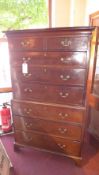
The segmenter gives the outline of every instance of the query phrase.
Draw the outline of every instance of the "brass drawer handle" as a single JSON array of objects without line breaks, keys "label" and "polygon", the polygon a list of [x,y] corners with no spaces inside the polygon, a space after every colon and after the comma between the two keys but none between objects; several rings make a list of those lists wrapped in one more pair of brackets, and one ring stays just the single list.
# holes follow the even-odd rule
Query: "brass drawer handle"
[{"label": "brass drawer handle", "polygon": [[67,113],[63,114],[64,113],[59,113],[59,117],[60,115],[61,119],[64,119],[68,117],[69,115]]},{"label": "brass drawer handle", "polygon": [[47,55],[47,53],[44,53],[44,57],[48,56]]},{"label": "brass drawer handle", "polygon": [[58,131],[62,134],[66,133],[67,132],[67,128],[58,128]]},{"label": "brass drawer handle", "polygon": [[65,39],[61,41],[61,45],[65,47],[69,47],[72,43],[69,39],[69,41],[66,39]]},{"label": "brass drawer handle", "polygon": [[44,89],[47,89],[49,87],[45,86],[44,85]]},{"label": "brass drawer handle", "polygon": [[29,128],[33,126],[32,123],[29,123],[25,122],[25,126]]},{"label": "brass drawer handle", "polygon": [[32,90],[33,89],[28,88],[25,88],[24,91],[26,92],[30,92],[31,94]]},{"label": "brass drawer handle", "polygon": [[69,80],[70,79],[70,75],[64,76],[65,75],[60,75],[60,78],[65,81]]},{"label": "brass drawer handle", "polygon": [[26,73],[22,74],[25,75],[23,76],[27,78],[31,77],[31,75],[33,74],[29,73],[24,74]]},{"label": "brass drawer handle", "polygon": [[30,45],[30,42],[28,41],[22,41],[21,44],[22,47],[26,47]]},{"label": "brass drawer handle", "polygon": [[66,148],[66,145],[64,144],[58,143],[57,145],[61,148],[64,149],[62,148]]},{"label": "brass drawer handle", "polygon": [[61,62],[66,64],[67,63],[71,61],[71,58],[70,57],[66,58],[61,57],[63,58],[59,59],[61,60]]},{"label": "brass drawer handle", "polygon": [[42,70],[46,73],[47,72],[47,68],[45,68]]},{"label": "brass drawer handle", "polygon": [[31,110],[33,109],[29,108],[30,109],[24,108],[24,112],[26,112],[26,114],[29,114],[33,111]]},{"label": "brass drawer handle", "polygon": [[60,92],[60,96],[63,98],[67,98],[69,94],[70,93],[65,93],[65,94],[62,92]]},{"label": "brass drawer handle", "polygon": [[27,62],[31,60],[31,58],[30,57],[26,58],[24,57],[21,59],[25,62]]},{"label": "brass drawer handle", "polygon": [[29,142],[33,140],[33,138],[29,135],[28,135],[23,131],[22,130],[22,134],[24,141],[25,142]]},{"label": "brass drawer handle", "polygon": [[25,137],[25,141],[28,142],[32,141],[32,137]]}]

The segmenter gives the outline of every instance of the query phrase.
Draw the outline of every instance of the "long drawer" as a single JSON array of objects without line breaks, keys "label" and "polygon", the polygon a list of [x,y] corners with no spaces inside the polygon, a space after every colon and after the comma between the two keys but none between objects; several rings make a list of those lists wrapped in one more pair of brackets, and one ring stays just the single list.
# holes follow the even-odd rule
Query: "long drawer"
[{"label": "long drawer", "polygon": [[74,108],[69,106],[57,105],[53,104],[53,105],[42,103],[32,102],[18,101],[12,100],[12,110],[14,115],[16,115],[28,117],[44,119],[49,120],[65,122],[72,122],[79,123],[83,123],[85,119],[84,118],[85,109],[79,108]]},{"label": "long drawer", "polygon": [[14,125],[15,129],[19,130],[28,131],[34,130],[35,131],[42,133],[50,134],[58,136],[70,138],[76,140],[81,140],[82,126],[77,125],[73,125],[64,123],[56,122],[46,120],[29,118],[17,116],[14,116]]},{"label": "long drawer", "polygon": [[16,81],[13,85],[14,92],[13,95],[15,99],[25,100],[29,100],[33,101],[54,103],[61,104],[82,105],[80,106],[84,105],[84,91],[83,87],[73,87],[57,86],[41,84],[37,83],[31,84],[26,84],[20,83],[19,85]]},{"label": "long drawer", "polygon": [[76,141],[68,140],[70,139],[65,139],[53,136],[35,133],[36,132],[23,132],[16,130],[15,133],[15,139],[16,143],[24,145],[32,146],[38,148],[45,150],[51,151],[53,152],[65,154],[71,156],[80,156],[80,148],[81,150],[80,145],[81,143]]},{"label": "long drawer", "polygon": [[20,67],[13,67],[12,70],[13,74],[12,74],[14,82],[15,81],[20,81],[18,80],[25,82],[31,81],[42,82],[55,84],[59,84],[74,85],[80,85],[84,86],[85,85],[86,75],[86,69],[79,69],[67,68],[63,66],[53,67],[55,66],[32,66],[27,68],[27,73],[24,73],[23,67],[22,66]]},{"label": "long drawer", "polygon": [[17,52],[12,52],[11,59],[12,65],[14,66],[18,66],[23,64],[24,62],[28,64],[28,66],[35,65],[60,65],[71,66],[75,67],[73,66],[81,67],[85,68],[86,66],[86,61],[87,63],[86,56],[86,52],[21,52],[15,53]]}]

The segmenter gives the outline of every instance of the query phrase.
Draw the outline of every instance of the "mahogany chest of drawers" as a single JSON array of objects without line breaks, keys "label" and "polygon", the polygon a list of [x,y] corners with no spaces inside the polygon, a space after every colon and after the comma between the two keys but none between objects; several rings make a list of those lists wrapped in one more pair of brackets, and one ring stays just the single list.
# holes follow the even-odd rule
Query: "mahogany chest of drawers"
[{"label": "mahogany chest of drawers", "polygon": [[12,109],[15,133],[15,149],[19,146],[30,146],[62,155],[65,155],[72,158],[78,163],[82,159],[81,154],[81,150],[83,142],[85,126],[86,124],[86,92],[87,82],[88,68],[90,45],[90,41],[92,34],[93,27],[70,27],[68,28],[37,29],[31,30],[25,30],[7,31],[6,34],[8,39],[10,56],[11,70],[12,86],[13,90]]}]

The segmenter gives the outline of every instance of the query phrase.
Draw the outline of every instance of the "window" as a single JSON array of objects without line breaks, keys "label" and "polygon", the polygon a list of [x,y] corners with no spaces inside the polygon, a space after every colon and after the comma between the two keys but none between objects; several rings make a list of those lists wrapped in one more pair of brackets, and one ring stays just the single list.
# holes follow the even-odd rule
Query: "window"
[{"label": "window", "polygon": [[51,0],[7,0],[5,1],[0,1],[0,29],[3,30],[21,29],[36,28],[49,27],[50,20],[49,15],[51,7]]},{"label": "window", "polygon": [[2,88],[11,87],[11,83],[10,70],[9,55],[8,48],[8,44],[6,40],[5,40],[1,42],[0,43],[0,88]]},{"label": "window", "polygon": [[[0,29],[3,30],[24,29],[27,28],[38,28],[47,27],[51,27],[51,0],[34,0],[36,1],[30,0],[25,1],[23,0],[8,0],[6,1],[0,1],[0,6],[2,9],[0,12]],[[9,60],[9,56],[7,40],[5,38],[1,38],[0,41],[0,93],[3,92],[10,92],[12,91],[11,86],[10,67]],[[33,2],[34,4],[36,6],[33,6]],[[29,3],[30,1],[30,5]],[[21,14],[20,12],[21,10]],[[38,10],[38,14],[37,12]]]},{"label": "window", "polygon": [[[4,1],[0,1],[0,28],[2,33],[2,30],[25,29],[26,28],[34,28],[51,27],[51,0],[25,0],[27,1],[21,0],[8,0]],[[12,91],[11,84],[10,69],[9,56],[8,45],[7,41],[5,37],[1,36],[0,39],[0,109],[2,105],[2,104],[6,102],[10,102],[12,98]],[[1,117],[0,119],[0,126],[1,124]],[[34,1],[34,5],[33,7],[33,3]],[[27,4],[27,5],[25,4],[26,2]],[[28,3],[30,2],[31,4]]]}]

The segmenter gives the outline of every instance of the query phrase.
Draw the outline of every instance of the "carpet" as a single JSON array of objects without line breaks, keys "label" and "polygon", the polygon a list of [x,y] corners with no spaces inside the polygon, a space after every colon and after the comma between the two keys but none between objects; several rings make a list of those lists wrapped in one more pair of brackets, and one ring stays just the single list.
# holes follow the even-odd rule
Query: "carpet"
[{"label": "carpet", "polygon": [[13,142],[14,144],[14,135],[3,135],[5,136],[1,136],[1,140],[12,162],[14,168],[13,175],[99,175],[99,145],[97,142],[97,148],[94,146],[89,141],[89,137],[84,137],[86,138],[84,142],[82,155],[83,157],[82,166],[80,167],[75,166],[75,164],[73,160],[63,156],[60,156],[42,151],[36,150],[32,148],[31,150],[29,147],[23,147],[18,150],[20,151],[14,151]]},{"label": "carpet", "polygon": [[11,172],[13,168],[12,164],[8,156],[4,146],[2,143],[1,139],[0,141],[0,175],[11,175]]}]

